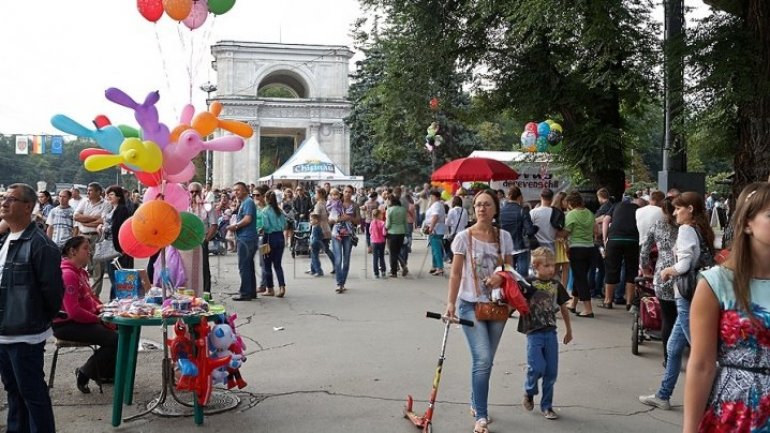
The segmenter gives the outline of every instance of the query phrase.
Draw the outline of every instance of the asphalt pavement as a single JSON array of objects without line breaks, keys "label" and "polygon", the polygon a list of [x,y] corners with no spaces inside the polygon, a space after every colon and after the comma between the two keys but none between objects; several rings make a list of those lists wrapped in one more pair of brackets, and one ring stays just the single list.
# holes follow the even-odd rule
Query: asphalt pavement
[{"label": "asphalt pavement", "polygon": [[[426,311],[443,312],[449,279],[428,275],[430,264],[425,240],[415,240],[409,263],[410,275],[393,279],[374,279],[363,241],[354,251],[346,293],[337,294],[327,258],[321,257],[326,276],[317,279],[303,273],[310,265],[307,256],[292,259],[287,251],[283,258],[288,291],[284,299],[263,297],[249,302],[231,301],[239,283],[236,255],[210,257],[214,282],[213,297],[238,314],[239,333],[245,338],[247,359],[240,371],[249,386],[235,393],[242,401],[236,409],[207,417],[199,430],[217,432],[312,433],[327,432],[408,433],[419,431],[402,416],[407,393],[415,396],[415,411],[425,411],[441,344],[443,327],[440,321],[425,318]],[[561,419],[545,420],[537,407],[530,413],[521,408],[526,357],[526,337],[516,332],[516,319],[509,321],[496,357],[490,393],[490,432],[675,432],[681,430],[684,375],[673,395],[671,412],[640,405],[636,397],[656,391],[663,373],[661,342],[644,342],[639,356],[631,355],[631,316],[622,308],[607,310],[595,308],[596,318],[572,318],[574,342],[560,346],[559,377],[555,387],[554,408]],[[196,428],[192,418],[148,415],[115,428],[111,427],[112,385],[105,385],[103,395],[91,384],[92,394],[81,394],[75,387],[74,369],[88,357],[89,350],[60,351],[54,390],[50,391],[59,432],[178,432]],[[470,379],[470,358],[461,329],[452,326],[433,421],[433,432],[473,432],[473,421],[469,411]],[[159,393],[162,352],[160,328],[143,329],[143,347],[138,360],[134,406],[124,408],[124,416],[137,413]],[[5,430],[6,407],[5,394],[0,392],[0,429]],[[46,353],[46,374],[51,361],[53,348],[50,344]]]}]

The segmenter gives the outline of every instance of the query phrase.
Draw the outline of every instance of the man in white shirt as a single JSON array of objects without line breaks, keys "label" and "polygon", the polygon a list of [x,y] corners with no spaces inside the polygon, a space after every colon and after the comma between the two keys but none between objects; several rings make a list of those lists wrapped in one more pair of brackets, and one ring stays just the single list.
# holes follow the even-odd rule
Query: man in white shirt
[{"label": "man in white shirt", "polygon": [[[74,220],[77,224],[79,233],[87,238],[90,243],[92,258],[95,244],[99,239],[98,226],[103,223],[102,213],[111,205],[102,199],[102,187],[98,182],[93,182],[88,185],[87,192],[87,198],[82,201],[75,210]],[[102,289],[104,271],[106,267],[103,262],[95,262],[92,260],[90,268],[90,275],[93,280],[92,287],[93,292],[98,298]]]},{"label": "man in white shirt", "polygon": [[650,201],[648,206],[641,207],[636,210],[636,221],[639,234],[639,244],[642,245],[652,227],[657,221],[662,220],[664,216],[662,210],[663,201],[665,200],[664,192],[655,190],[650,195]]},{"label": "man in white shirt", "polygon": [[83,200],[83,198],[79,189],[79,188],[73,186],[73,188],[69,191],[71,192],[71,196],[69,202],[69,206],[73,208],[75,211]]},{"label": "man in white shirt", "polygon": [[537,226],[536,238],[541,246],[548,248],[555,253],[555,239],[557,232],[556,228],[551,223],[551,215],[553,210],[551,206],[554,194],[552,190],[547,188],[542,190],[540,197],[540,206],[530,211],[530,215],[533,224]]},{"label": "man in white shirt", "polygon": [[65,189],[58,193],[59,201],[59,206],[51,210],[46,221],[47,229],[47,235],[61,248],[67,240],[74,236],[74,222],[73,218],[75,209],[70,206],[69,201],[71,197],[71,192]]}]

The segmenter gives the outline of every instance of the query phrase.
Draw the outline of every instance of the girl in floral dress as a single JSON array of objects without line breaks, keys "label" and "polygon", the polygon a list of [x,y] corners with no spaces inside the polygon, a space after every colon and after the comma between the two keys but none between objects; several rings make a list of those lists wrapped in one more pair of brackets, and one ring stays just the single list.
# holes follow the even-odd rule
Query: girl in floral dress
[{"label": "girl in floral dress", "polygon": [[687,370],[683,429],[684,433],[707,432],[742,432],[749,433],[770,432],[770,183],[755,183],[746,187],[738,199],[734,218],[735,236],[729,258],[723,265],[704,271],[692,303],[691,316],[692,348]]}]

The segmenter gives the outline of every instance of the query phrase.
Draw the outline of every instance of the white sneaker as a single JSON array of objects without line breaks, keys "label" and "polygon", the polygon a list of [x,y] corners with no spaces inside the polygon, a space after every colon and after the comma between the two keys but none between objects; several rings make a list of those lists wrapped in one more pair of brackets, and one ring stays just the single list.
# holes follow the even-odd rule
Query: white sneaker
[{"label": "white sneaker", "polygon": [[655,394],[645,396],[639,396],[639,401],[644,404],[650,406],[656,407],[663,410],[670,410],[671,406],[669,400],[664,400],[660,398]]}]

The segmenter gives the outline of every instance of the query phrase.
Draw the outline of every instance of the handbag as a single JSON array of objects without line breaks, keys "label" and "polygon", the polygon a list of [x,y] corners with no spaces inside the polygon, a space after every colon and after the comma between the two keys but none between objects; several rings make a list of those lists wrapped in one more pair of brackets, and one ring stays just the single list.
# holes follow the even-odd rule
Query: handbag
[{"label": "handbag", "polygon": [[259,244],[258,248],[260,253],[263,255],[267,255],[271,252],[271,248],[268,241],[267,234],[260,236],[259,240]]},{"label": "handbag", "polygon": [[99,262],[110,261],[116,258],[121,256],[121,253],[116,250],[113,243],[112,239],[106,239],[103,233],[94,246],[93,262]]},{"label": "handbag", "polygon": [[[503,321],[508,319],[510,312],[508,304],[501,304],[493,302],[485,302],[477,301],[474,308],[476,320],[481,321]],[[468,229],[468,235],[469,239],[468,244],[469,254],[471,262],[470,263],[473,274],[474,285],[476,293],[477,299],[481,297],[481,292],[479,288],[477,272],[477,267],[473,255],[472,230]],[[501,266],[503,262],[500,245],[500,241],[498,241],[498,261]]]},{"label": "handbag", "polygon": [[692,301],[697,285],[699,272],[714,266],[715,262],[713,254],[701,235],[697,228],[695,230],[698,237],[700,253],[697,262],[685,273],[677,277],[676,282],[676,287],[682,297],[688,301]]},{"label": "handbag", "polygon": [[359,241],[359,239],[357,235],[354,230],[350,232],[351,243],[353,247],[356,247],[358,245]]}]

